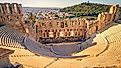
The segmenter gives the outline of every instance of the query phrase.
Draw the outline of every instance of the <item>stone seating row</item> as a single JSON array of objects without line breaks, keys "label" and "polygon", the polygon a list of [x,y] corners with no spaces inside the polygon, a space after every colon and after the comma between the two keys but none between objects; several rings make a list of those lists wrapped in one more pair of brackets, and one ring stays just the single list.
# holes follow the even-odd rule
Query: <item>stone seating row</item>
[{"label": "stone seating row", "polygon": [[20,35],[18,35],[20,34],[15,31],[14,30],[14,29],[4,26],[2,27],[0,27],[0,44],[5,46],[17,48],[23,48],[25,47],[21,45],[25,44],[23,42],[25,37]]},{"label": "stone seating row", "polygon": [[[82,55],[86,55],[95,56],[99,54],[104,50],[105,50],[105,49],[107,46],[107,40],[106,42],[105,38],[102,37],[102,35],[98,34],[96,35],[96,39],[95,37],[92,41],[83,42],[85,43],[81,44],[81,46],[85,46],[85,47],[90,45],[91,46],[85,49],[80,51],[79,53],[73,55],[75,56]],[[93,45],[88,44],[90,43],[89,42],[92,43],[97,43]]]}]

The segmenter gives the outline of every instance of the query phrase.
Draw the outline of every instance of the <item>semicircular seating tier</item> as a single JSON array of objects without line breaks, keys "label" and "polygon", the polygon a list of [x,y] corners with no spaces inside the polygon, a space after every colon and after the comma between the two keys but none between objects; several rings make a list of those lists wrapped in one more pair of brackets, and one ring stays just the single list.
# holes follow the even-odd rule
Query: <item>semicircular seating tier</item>
[{"label": "semicircular seating tier", "polygon": [[2,26],[1,28],[0,26],[0,45],[8,47],[17,48],[25,48],[23,42],[24,42],[24,38],[26,37],[23,36],[15,30],[13,30],[13,29],[6,26]]},{"label": "semicircular seating tier", "polygon": [[[27,49],[32,52],[39,55],[53,57],[60,57],[64,58],[65,56],[65,58],[69,57],[73,58],[74,57],[81,57],[79,56],[71,56],[66,53],[71,53],[77,51],[78,50],[79,52],[79,48],[80,47],[76,46],[77,47],[73,46],[70,48],[75,48],[75,50],[73,49],[67,49],[69,48],[65,46],[58,47],[61,48],[61,51],[60,49],[56,49],[56,51],[54,45],[53,47],[47,46],[38,42],[36,42],[36,41],[26,37],[24,37],[24,35],[19,33],[19,32],[14,29],[10,28],[12,27],[7,26],[3,26],[1,27],[0,28],[0,43],[1,47],[5,47],[6,48],[7,47],[14,48]],[[58,54],[58,52],[59,51],[63,54]],[[63,49],[64,47],[65,50],[64,52]],[[63,47],[62,49],[61,47],[62,47]]]},{"label": "semicircular seating tier", "polygon": [[[1,47],[9,49],[9,48],[15,50],[15,52],[9,56],[11,63],[15,63],[17,62],[23,65],[24,67],[29,68],[65,68],[71,68],[96,67],[121,67],[121,31],[121,24],[113,24],[112,22],[112,26],[102,32],[99,31],[99,32],[93,40],[92,42],[92,38],[90,41],[90,39],[85,42],[81,44],[79,44],[73,48],[73,47],[69,48],[65,48],[69,46],[68,45],[64,46],[65,45],[60,46],[60,45],[55,46],[50,46],[44,45],[33,40],[29,38],[23,36],[13,29],[6,26],[4,26],[0,27],[0,43]],[[79,49],[81,46],[83,50],[78,51],[78,54],[77,52],[71,55],[70,55],[74,51],[79,50]],[[74,56],[82,56],[85,55],[90,55],[86,57],[82,57],[72,58]],[[89,47],[88,44],[90,44],[90,42],[95,43],[96,41],[96,44],[92,46]],[[62,57],[66,57],[66,59],[64,58]],[[68,56],[68,53],[71,53],[69,54]],[[23,40],[24,38],[24,42]],[[85,44],[85,48],[84,46]],[[68,51],[70,50],[70,52]],[[72,48],[72,51],[71,49]]]}]

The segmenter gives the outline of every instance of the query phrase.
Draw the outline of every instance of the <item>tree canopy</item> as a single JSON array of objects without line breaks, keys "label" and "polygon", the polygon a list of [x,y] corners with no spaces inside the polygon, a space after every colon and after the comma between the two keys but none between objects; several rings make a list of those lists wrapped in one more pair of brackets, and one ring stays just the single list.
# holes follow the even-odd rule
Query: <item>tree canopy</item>
[{"label": "tree canopy", "polygon": [[86,2],[76,5],[68,7],[66,7],[60,10],[60,12],[72,13],[78,17],[81,16],[96,16],[100,13],[102,12],[106,12],[109,11],[110,7],[110,5],[101,4],[95,3],[87,3]]}]

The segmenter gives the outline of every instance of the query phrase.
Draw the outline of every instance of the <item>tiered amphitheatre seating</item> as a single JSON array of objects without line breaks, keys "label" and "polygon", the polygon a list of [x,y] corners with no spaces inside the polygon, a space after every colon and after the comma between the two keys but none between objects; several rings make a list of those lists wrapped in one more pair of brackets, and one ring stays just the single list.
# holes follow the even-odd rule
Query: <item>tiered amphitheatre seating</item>
[{"label": "tiered amphitheatre seating", "polygon": [[9,47],[18,48],[23,48],[25,47],[21,45],[23,45],[24,36],[23,36],[18,33],[16,33],[18,32],[13,29],[6,26],[2,26],[1,28],[0,26],[0,45]]},{"label": "tiered amphitheatre seating", "polygon": [[38,56],[28,50],[22,49],[16,49],[18,48],[14,49],[16,51],[14,53],[9,56],[10,62],[13,64],[17,62],[21,64],[26,68],[43,68],[50,63],[54,61],[54,58],[50,58],[42,56]]},{"label": "tiered amphitheatre seating", "polygon": [[[1,48],[5,48],[13,50],[15,50],[14,53],[9,56],[10,62],[13,64],[17,62],[23,65],[24,65],[25,68],[43,68],[49,64],[50,63],[54,61],[54,59],[52,58],[47,58],[42,56],[38,56],[35,54],[29,51],[30,50],[21,49],[21,47],[23,47],[21,43],[22,40],[20,39],[24,37],[18,36],[20,35],[16,33],[18,32],[16,32],[12,29],[9,28],[8,30],[8,28],[4,26],[5,27],[0,27],[0,41],[1,47],[0,45]],[[41,52],[47,55],[47,54],[49,55],[52,53],[50,52],[46,52],[49,51],[47,48],[45,52],[45,50],[43,47],[40,52]],[[31,43],[27,45],[30,45],[31,44],[33,48],[33,49],[38,50],[39,52],[38,48],[37,48],[38,49],[34,48],[34,44],[36,48],[36,43],[38,45],[37,43],[31,41],[26,43]]]},{"label": "tiered amphitheatre seating", "polygon": [[[106,54],[109,56],[109,55],[112,56],[119,55],[120,52],[121,54],[121,45],[120,47],[121,41],[120,43],[121,39],[121,32],[117,33],[115,33],[111,35],[108,37],[107,38],[110,42],[109,46],[110,44],[110,49],[109,47],[110,51]],[[110,53],[111,53],[111,54],[110,55]]]},{"label": "tiered amphitheatre seating", "polygon": [[[109,43],[109,47],[107,52],[108,53],[104,55],[110,56],[114,56],[121,55],[118,53],[121,53],[121,45],[120,47],[121,41],[120,43],[121,39],[121,27],[120,29],[121,25],[116,25],[118,26],[114,26],[113,28],[110,28],[110,30],[109,29],[107,34],[107,32],[103,32],[103,35],[104,33],[107,37],[106,38],[108,39]],[[113,31],[112,32],[111,34],[109,31]]]},{"label": "tiered amphitheatre seating", "polygon": [[121,27],[120,29],[121,25],[119,24],[112,24],[115,25],[109,28],[111,29],[106,30],[101,34],[103,34],[107,36],[109,36],[113,34],[118,33],[121,31]]},{"label": "tiered amphitheatre seating", "polygon": [[[63,46],[65,45],[59,46],[61,45],[54,46],[56,45],[49,47],[41,44],[37,42],[32,40],[29,38],[25,38],[24,44],[28,49],[28,50],[17,48],[16,49],[16,45],[17,47],[21,47],[21,46],[23,42],[21,38],[24,37],[21,35],[20,37],[19,34],[16,32],[12,32],[13,30],[4,26],[5,27],[0,27],[0,42],[2,46],[9,46],[7,48],[11,47],[11,48],[9,49],[15,50],[14,54],[10,55],[10,61],[13,63],[17,62],[21,64],[26,68],[60,68],[64,67],[65,68],[72,68],[95,67],[99,67],[104,66],[104,67],[108,66],[111,67],[115,67],[121,64],[121,41],[120,43],[121,37],[121,25],[116,25],[111,27],[105,31],[101,33],[96,35],[96,38],[93,39],[93,42],[97,42],[97,44],[86,49],[76,54],[73,55],[76,56],[84,55],[88,55],[92,56],[90,57],[83,58],[81,57],[77,59],[70,59],[68,58],[67,60],[62,58],[60,58],[64,56],[64,54],[68,55],[68,53],[70,53],[70,55],[73,51],[71,52],[68,52],[72,50],[70,49],[74,47],[70,47],[68,50],[68,46]],[[74,48],[74,51],[75,51],[78,50],[79,45]],[[89,40],[85,42],[86,45],[90,43],[90,40]],[[59,59],[59,60],[56,61],[57,57],[59,57]],[[13,49],[12,47],[14,46],[15,46]],[[58,54],[60,55],[57,55]],[[47,57],[48,56],[50,57]],[[51,58],[52,57],[54,58]]]},{"label": "tiered amphitheatre seating", "polygon": [[121,45],[120,47],[121,43],[121,27],[120,29],[121,25],[121,24],[120,24],[113,26],[108,29],[100,34],[103,36],[105,35],[105,38],[109,41],[108,46],[109,46],[106,51],[101,54],[97,57],[87,58],[82,60],[81,62],[81,66],[86,67],[107,67],[105,66],[109,67],[107,66],[112,67],[116,67],[121,65]]},{"label": "tiered amphitheatre seating", "polygon": [[[63,55],[57,55],[56,52],[53,51],[54,47],[53,50],[51,47],[45,46],[44,46],[38,42],[36,42],[28,38],[27,37],[25,41],[25,37],[24,37],[21,35],[15,30],[7,26],[2,26],[0,29],[0,36],[1,34],[0,38],[1,44],[0,42],[2,49],[3,47],[6,48],[12,49],[13,50],[14,48],[18,48],[22,49],[20,48],[24,49],[24,47],[26,47],[32,52],[38,55],[38,54],[41,55],[46,56],[57,57],[61,57],[62,56],[63,58]],[[74,53],[74,51],[78,50],[79,52],[79,48],[77,47],[76,46],[76,50],[73,50]],[[69,50],[65,49],[65,51],[67,51],[66,55],[68,52],[69,54]],[[13,48],[8,48],[10,47],[11,47]],[[62,51],[61,49],[60,53]],[[70,50],[72,50],[71,48]],[[23,45],[25,46],[22,46]]]},{"label": "tiered amphitheatre seating", "polygon": [[[86,55],[94,56],[98,55],[104,51],[107,46],[107,40],[105,40],[105,39],[102,35],[98,34],[97,33],[96,38],[93,39],[92,43],[96,42],[97,44],[86,49],[76,54],[73,54],[73,56]],[[89,43],[87,43],[91,41],[83,42],[86,43],[81,46],[84,46],[88,44],[89,46]]]}]

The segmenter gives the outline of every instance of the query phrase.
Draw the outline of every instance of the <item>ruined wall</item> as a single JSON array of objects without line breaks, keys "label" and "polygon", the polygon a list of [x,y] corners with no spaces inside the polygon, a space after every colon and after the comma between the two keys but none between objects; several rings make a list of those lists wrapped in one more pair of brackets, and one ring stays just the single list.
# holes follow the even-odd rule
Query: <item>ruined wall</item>
[{"label": "ruined wall", "polygon": [[98,19],[96,19],[100,22],[97,23],[98,29],[99,30],[109,24],[113,22],[114,21],[118,20],[119,16],[119,6],[118,5],[115,5],[111,6],[111,7],[109,12],[102,12],[102,13],[98,15]]},{"label": "ruined wall", "polygon": [[65,19],[61,20],[53,20],[47,19],[49,20],[45,19],[47,20],[40,20],[35,23],[35,27],[36,27],[35,31],[36,31],[35,33],[37,38],[41,37],[42,38],[51,38],[49,37],[53,38],[66,37],[78,37],[87,38],[91,36],[92,34],[106,26],[114,21],[116,21],[118,18],[119,13],[117,12],[119,12],[118,9],[119,11],[118,7],[120,6],[116,5],[113,5],[110,9],[110,11],[108,12],[103,12],[98,15],[97,20],[88,20],[80,18]]},{"label": "ruined wall", "polygon": [[17,3],[0,3],[0,25],[3,24],[8,25],[14,28],[15,29],[20,31],[21,32],[25,32],[24,23],[23,25],[24,21],[22,11],[22,5]]},{"label": "ruined wall", "polygon": [[22,5],[21,4],[13,3],[12,4],[8,3],[0,3],[0,23],[14,21],[16,21],[21,19],[23,15],[22,12]]},{"label": "ruined wall", "polygon": [[[119,10],[118,5],[115,5],[111,6],[111,7],[109,12],[103,12],[99,14],[97,20],[89,20],[78,18],[67,19],[57,20],[48,19],[44,20],[40,20],[35,23],[34,28],[35,29],[34,32],[35,36],[39,38],[39,37],[44,38],[51,38],[49,37],[53,38],[66,37],[78,37],[87,38],[98,30],[102,29],[102,28],[111,23],[114,21],[116,21],[119,17]],[[23,21],[22,6],[21,4],[13,3],[9,4],[11,3],[0,3],[0,24],[3,24],[10,25],[14,28],[22,32],[24,31],[25,32],[29,33],[28,29],[26,29],[26,28],[23,23],[24,23]]]},{"label": "ruined wall", "polygon": [[86,25],[88,24],[86,24],[84,19],[80,19],[76,18],[78,19],[74,18],[76,19],[72,19],[58,20],[46,20],[44,21],[42,20],[35,23],[35,27],[38,29],[34,31],[36,31],[35,34],[37,33],[38,36],[44,38],[48,38],[52,37],[52,38],[67,37],[80,37],[81,35],[81,37],[85,36],[84,31],[85,31],[87,26]]}]

